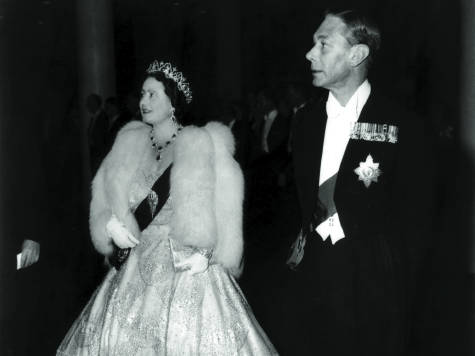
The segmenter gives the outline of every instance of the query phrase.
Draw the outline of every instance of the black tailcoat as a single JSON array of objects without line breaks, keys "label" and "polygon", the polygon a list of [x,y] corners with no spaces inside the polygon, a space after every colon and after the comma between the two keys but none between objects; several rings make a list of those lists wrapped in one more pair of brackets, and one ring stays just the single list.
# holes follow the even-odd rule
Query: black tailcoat
[{"label": "black tailcoat", "polygon": [[[301,210],[303,231],[308,235],[304,258],[297,273],[298,314],[302,327],[298,343],[302,349],[301,353],[341,355],[398,355],[404,353],[410,328],[411,302],[417,281],[417,272],[428,248],[427,229],[430,218],[432,167],[430,136],[420,120],[379,95],[373,90],[357,122],[393,125],[398,127],[398,141],[394,143],[350,139],[342,160],[335,188],[334,200],[342,227],[346,237],[332,246],[329,237],[325,242],[314,231],[319,212],[317,204],[320,166],[326,123],[326,97],[315,100],[299,111],[292,144],[295,176]],[[383,173],[367,188],[355,172],[370,154]]]},{"label": "black tailcoat", "polygon": [[[2,131],[0,137],[2,150],[0,159],[2,170],[0,182],[0,208],[1,212],[0,221],[0,350],[2,355],[28,355],[26,347],[37,342],[40,322],[39,317],[41,292],[44,282],[41,278],[41,272],[44,265],[44,247],[48,243],[44,228],[45,215],[49,207],[44,197],[44,187],[41,138],[37,122],[39,117],[30,117],[12,110],[13,114],[2,117]],[[41,244],[40,261],[26,268],[16,270],[16,255],[22,251],[22,244],[25,239],[36,241]]]}]

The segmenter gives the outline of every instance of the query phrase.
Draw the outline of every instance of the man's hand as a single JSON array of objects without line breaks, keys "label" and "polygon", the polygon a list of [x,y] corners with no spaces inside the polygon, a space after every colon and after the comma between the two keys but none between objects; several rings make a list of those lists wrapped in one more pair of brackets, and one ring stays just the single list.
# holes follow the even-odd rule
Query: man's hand
[{"label": "man's hand", "polygon": [[188,271],[189,274],[193,275],[204,272],[208,269],[209,262],[208,258],[199,253],[194,253],[190,257],[175,265],[176,268],[181,271]]},{"label": "man's hand", "polygon": [[22,254],[21,259],[20,268],[25,268],[30,266],[38,261],[40,257],[40,245],[39,243],[32,240],[27,239],[23,241],[22,248]]},{"label": "man's hand", "polygon": [[122,249],[135,247],[140,242],[133,235],[125,226],[121,221],[120,222],[114,214],[106,225],[106,229],[107,233],[118,247]]}]

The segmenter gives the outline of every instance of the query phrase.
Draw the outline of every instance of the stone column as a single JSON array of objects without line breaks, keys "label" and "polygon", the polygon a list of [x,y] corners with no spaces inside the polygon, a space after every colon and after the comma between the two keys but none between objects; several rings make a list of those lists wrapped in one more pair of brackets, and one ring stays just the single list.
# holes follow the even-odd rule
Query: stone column
[{"label": "stone column", "polygon": [[[10,81],[8,75],[6,55],[8,53],[7,42],[8,38],[6,24],[5,25],[6,11],[6,7],[4,4],[0,4],[0,78],[2,78],[0,85],[0,167],[6,167],[7,151],[7,147],[4,142],[5,138],[6,127],[5,122],[7,113],[6,104],[9,98],[7,96],[7,85]],[[0,234],[4,235],[7,232],[5,228],[5,216],[6,206],[5,199],[0,199]],[[0,238],[0,259],[5,260],[8,258],[5,253],[6,245],[5,238]],[[7,188],[2,174],[0,177],[0,196],[4,197]],[[0,317],[3,317],[3,311],[0,311]]]},{"label": "stone column", "polygon": [[[467,159],[471,167],[470,171],[475,173],[475,74],[475,0],[461,0],[462,7],[461,12],[462,35],[461,50],[462,48],[461,68],[460,72],[461,76],[460,106],[461,110],[461,122],[460,126],[461,138],[461,142],[464,150],[468,156]],[[470,272],[475,274],[475,190],[471,187],[467,187],[468,191],[471,195],[471,203],[469,207],[471,212],[471,233],[470,240],[471,244],[470,265]]]},{"label": "stone column", "polygon": [[79,106],[81,113],[81,136],[83,159],[84,182],[88,185],[91,179],[90,175],[89,152],[86,133],[89,123],[89,117],[85,109],[85,99],[89,94],[94,93],[99,94],[104,100],[110,96],[114,96],[116,91],[115,78],[114,37],[112,0],[77,0],[76,4],[77,18],[77,33],[78,83],[79,87],[78,94]]}]

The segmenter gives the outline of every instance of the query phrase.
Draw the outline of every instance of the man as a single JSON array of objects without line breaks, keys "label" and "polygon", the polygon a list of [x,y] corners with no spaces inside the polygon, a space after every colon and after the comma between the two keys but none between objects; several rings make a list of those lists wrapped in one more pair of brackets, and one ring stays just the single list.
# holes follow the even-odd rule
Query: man
[{"label": "man", "polygon": [[385,99],[372,87],[367,78],[371,63],[380,44],[379,30],[354,11],[326,12],[323,22],[314,34],[314,45],[305,57],[311,62],[314,86],[327,89],[329,93],[322,98],[311,102],[299,111],[292,140],[295,175],[301,209],[303,238],[297,246],[303,247],[303,259],[297,267],[296,306],[295,312],[297,329],[293,329],[295,354],[304,355],[401,355],[406,352],[410,329],[411,301],[415,292],[418,268],[423,259],[427,244],[424,240],[430,193],[427,133],[416,118]]},{"label": "man", "polygon": [[282,150],[282,147],[285,143],[288,137],[289,130],[287,118],[281,107],[279,111],[279,105],[276,105],[275,101],[270,94],[263,91],[258,98],[260,106],[262,110],[264,119],[260,133],[261,139],[261,153],[265,156],[273,154],[277,151]]},{"label": "man", "polygon": [[42,143],[38,128],[39,124],[25,113],[26,109],[21,114],[14,110],[14,105],[10,103],[2,119],[1,146],[2,177],[0,187],[1,196],[0,207],[1,212],[0,221],[0,345],[2,355],[32,355],[33,345],[37,346],[40,340],[38,334],[42,327],[40,321],[42,289],[45,281],[41,279],[41,270],[44,265],[44,246],[45,236],[43,227],[45,210],[49,207],[44,198],[42,163]]},{"label": "man", "polygon": [[[40,259],[40,244],[37,240],[41,237],[39,232],[35,231],[26,238],[20,231],[17,225],[17,231],[6,232],[10,229],[2,227],[2,246],[4,250],[1,257],[5,259],[1,264],[2,272],[1,278],[2,290],[0,294],[0,301],[2,309],[0,317],[0,344],[6,355],[28,355],[31,350],[32,344],[38,344],[39,321],[40,303],[40,287],[42,283],[37,263]],[[33,224],[33,218],[25,224]],[[28,227],[21,230],[33,230]],[[4,221],[5,225],[9,225]]]},{"label": "man", "polygon": [[232,102],[226,105],[223,115],[219,119],[230,128],[235,140],[235,152],[234,156],[236,160],[240,165],[243,170],[247,167],[250,146],[249,141],[251,128],[248,120],[248,116],[242,106],[239,102]]}]

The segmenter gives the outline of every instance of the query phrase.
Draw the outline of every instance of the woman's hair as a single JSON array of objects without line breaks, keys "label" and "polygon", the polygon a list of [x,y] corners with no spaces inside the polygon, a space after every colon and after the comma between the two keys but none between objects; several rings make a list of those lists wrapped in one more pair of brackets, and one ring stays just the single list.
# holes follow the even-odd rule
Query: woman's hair
[{"label": "woman's hair", "polygon": [[381,36],[379,28],[365,16],[354,10],[337,11],[325,10],[324,17],[328,16],[326,15],[337,17],[345,23],[348,29],[347,40],[352,45],[363,44],[369,47],[368,66],[374,61],[374,57],[380,46],[381,40]]},{"label": "woman's hair", "polygon": [[169,97],[172,106],[175,110],[174,114],[177,122],[182,125],[185,125],[186,117],[185,118],[186,113],[187,105],[186,99],[183,93],[179,90],[177,85],[175,81],[166,77],[163,72],[155,72],[151,73],[146,73],[144,79],[151,78],[155,79],[163,84],[165,89],[165,94]]}]

